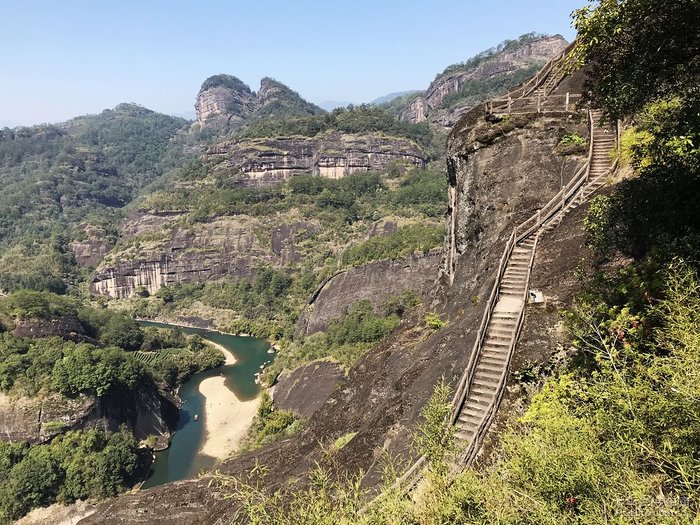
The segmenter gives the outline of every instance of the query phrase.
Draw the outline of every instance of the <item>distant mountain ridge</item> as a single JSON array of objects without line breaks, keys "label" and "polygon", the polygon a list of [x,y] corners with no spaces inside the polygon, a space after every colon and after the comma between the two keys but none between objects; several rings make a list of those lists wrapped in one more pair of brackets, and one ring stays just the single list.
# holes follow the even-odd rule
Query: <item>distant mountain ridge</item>
[{"label": "distant mountain ridge", "polygon": [[391,102],[398,98],[420,93],[420,90],[404,90],[406,91],[394,92],[377,98],[368,103],[372,105],[377,105],[386,104]]}]

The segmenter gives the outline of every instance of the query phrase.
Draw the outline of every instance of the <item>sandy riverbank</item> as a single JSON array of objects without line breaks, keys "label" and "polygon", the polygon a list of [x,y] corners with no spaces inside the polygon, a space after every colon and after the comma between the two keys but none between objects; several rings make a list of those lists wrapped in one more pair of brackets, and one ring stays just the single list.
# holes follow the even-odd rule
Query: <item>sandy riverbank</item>
[{"label": "sandy riverbank", "polygon": [[[240,443],[247,433],[257,412],[261,397],[248,401],[241,401],[225,384],[225,377],[216,376],[202,380],[199,386],[199,392],[205,397],[205,406],[202,421],[205,426],[205,438],[200,452],[206,455],[220,459],[228,457]],[[234,355],[223,346],[206,340],[211,344],[221,350],[226,357],[226,364],[235,364],[236,360]]]}]

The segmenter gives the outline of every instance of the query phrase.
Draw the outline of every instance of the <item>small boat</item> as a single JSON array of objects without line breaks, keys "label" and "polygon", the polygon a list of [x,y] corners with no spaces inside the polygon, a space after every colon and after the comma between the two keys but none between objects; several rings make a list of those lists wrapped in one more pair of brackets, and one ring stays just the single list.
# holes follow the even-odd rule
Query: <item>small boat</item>
[{"label": "small boat", "polygon": [[196,414],[194,416],[194,421],[198,421],[199,416],[200,415]]}]

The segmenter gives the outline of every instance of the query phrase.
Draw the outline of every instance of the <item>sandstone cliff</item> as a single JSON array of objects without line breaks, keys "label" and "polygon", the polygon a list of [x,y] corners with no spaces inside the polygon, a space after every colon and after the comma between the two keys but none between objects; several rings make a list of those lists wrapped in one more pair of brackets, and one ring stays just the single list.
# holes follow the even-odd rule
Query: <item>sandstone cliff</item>
[{"label": "sandstone cliff", "polygon": [[369,300],[373,307],[378,308],[390,295],[398,295],[407,289],[411,289],[424,300],[428,300],[434,286],[441,255],[437,249],[425,254],[416,254],[398,259],[377,261],[343,271],[335,275],[323,284],[314,294],[308,306],[299,319],[296,329],[297,335],[309,335],[326,329],[329,321],[337,317],[354,304],[362,300]]},{"label": "sandstone cliff", "polygon": [[175,398],[159,390],[155,387],[134,393],[122,393],[118,399],[100,399],[84,396],[73,399],[56,394],[39,397],[12,399],[0,393],[0,441],[40,443],[47,441],[59,433],[75,429],[100,428],[115,431],[124,423],[132,431],[137,439],[144,439],[151,435],[158,437],[159,446],[166,446],[171,433],[176,427],[178,415],[178,403]]},{"label": "sandstone cliff", "polygon": [[215,170],[228,170],[236,174],[234,179],[242,186],[261,186],[285,181],[295,174],[310,174],[337,179],[352,173],[370,171],[385,172],[393,163],[409,167],[423,167],[427,160],[426,154],[411,140],[374,134],[357,135],[340,133],[328,133],[313,137],[296,137],[264,138],[221,142],[210,148],[202,158],[207,163],[216,164]]},{"label": "sandstone cliff", "polygon": [[287,86],[271,78],[262,78],[258,93],[253,92],[249,86],[234,76],[223,74],[218,74],[205,80],[197,96],[195,106],[197,122],[201,125],[215,126],[220,125],[233,125],[238,124],[249,118],[256,118],[273,115],[299,115],[320,113],[321,109],[305,100]]},{"label": "sandstone cliff", "polygon": [[[90,288],[92,292],[120,299],[132,295],[135,289],[142,286],[152,295],[162,286],[177,283],[202,282],[228,276],[233,278],[250,277],[258,266],[265,265],[283,266],[300,259],[295,244],[311,235],[318,229],[318,225],[312,221],[282,219],[278,221],[245,216],[221,217],[205,223],[199,223],[189,227],[177,223],[178,214],[169,214],[165,217],[140,212],[125,223],[125,230],[138,234],[158,223],[160,232],[160,240],[138,241],[112,252],[96,270]],[[270,240],[256,234],[261,230],[271,231]]]}]

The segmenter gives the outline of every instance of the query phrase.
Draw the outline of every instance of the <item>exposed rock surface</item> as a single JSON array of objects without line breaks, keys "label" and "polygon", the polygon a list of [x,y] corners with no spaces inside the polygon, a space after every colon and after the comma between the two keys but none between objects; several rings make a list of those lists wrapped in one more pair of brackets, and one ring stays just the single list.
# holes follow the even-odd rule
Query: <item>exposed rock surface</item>
[{"label": "exposed rock surface", "polygon": [[246,84],[235,77],[228,75],[217,75],[205,80],[197,96],[195,107],[197,120],[202,124],[216,118],[222,118],[228,121],[240,121],[247,117],[253,110],[255,95]]},{"label": "exposed rock surface", "polygon": [[208,78],[203,84],[197,96],[195,106],[197,121],[202,125],[238,124],[251,117],[260,117],[273,115],[304,114],[314,114],[323,110],[306,101],[285,85],[275,80],[266,77],[261,80],[260,88],[257,94],[251,90],[249,86],[236,77],[230,75],[220,74]]},{"label": "exposed rock surface", "polygon": [[[252,276],[256,267],[264,264],[281,265],[298,260],[295,243],[316,231],[317,225],[309,221],[293,221],[274,228],[269,243],[255,233],[264,226],[258,219],[245,216],[216,218],[212,222],[197,224],[189,228],[172,223],[169,227],[162,226],[162,240],[139,243],[111,254],[95,272],[90,288],[92,292],[115,298],[129,297],[137,287],[143,286],[150,293],[154,293],[162,286],[175,283],[200,282],[228,276],[235,278]],[[148,224],[160,223],[162,218],[140,212],[127,222],[126,228],[133,232],[142,232],[145,228],[136,223]]]},{"label": "exposed rock surface", "polygon": [[302,366],[290,372],[285,372],[279,377],[274,390],[274,406],[280,409],[289,411],[301,417],[310,417],[324,404],[344,375],[342,367],[335,362],[325,361],[315,361],[307,365]]},{"label": "exposed rock surface", "polygon": [[400,119],[412,122],[421,122],[426,120],[443,127],[451,127],[457,120],[469,107],[460,106],[446,110],[441,110],[442,101],[450,94],[459,92],[465,83],[473,80],[484,81],[495,77],[509,74],[534,64],[543,65],[549,60],[561,52],[567,45],[566,40],[559,35],[543,37],[512,48],[507,48],[503,51],[472,66],[449,68],[432,82],[424,93],[419,94],[400,114]]},{"label": "exposed rock surface", "polygon": [[59,337],[65,340],[70,340],[78,342],[85,341],[90,339],[86,334],[83,326],[75,315],[66,314],[51,319],[35,318],[17,319],[11,333],[18,337],[37,338]]},{"label": "exposed rock surface", "polygon": [[68,399],[56,393],[45,397],[21,398],[13,400],[0,392],[0,441],[7,441],[11,442],[24,441],[32,443],[39,443],[44,442],[67,429],[81,427],[98,409],[98,401],[94,398],[82,396],[75,399]]},{"label": "exposed rock surface", "polygon": [[178,404],[176,398],[152,388],[135,392],[123,393],[113,399],[100,399],[84,396],[73,399],[56,394],[52,394],[42,397],[12,399],[0,393],[0,441],[27,441],[31,443],[42,443],[62,432],[72,429],[101,428],[115,431],[125,423],[138,439],[144,439],[150,435],[158,436],[165,444],[177,424]]},{"label": "exposed rock surface", "polygon": [[397,259],[376,261],[338,273],[321,285],[314,294],[308,307],[300,317],[296,329],[297,335],[308,335],[324,330],[331,319],[338,317],[347,309],[359,301],[367,300],[377,309],[390,295],[400,295],[405,289],[410,289],[423,299],[427,299],[434,287],[441,256],[440,250],[436,249],[424,254],[417,254]]},{"label": "exposed rock surface", "polygon": [[70,246],[73,251],[76,262],[80,267],[94,267],[99,264],[112,247],[111,243],[102,239],[92,238],[81,241],[71,242]]},{"label": "exposed rock surface", "polygon": [[237,141],[224,141],[210,148],[203,158],[205,162],[217,163],[216,170],[224,169],[233,171],[239,184],[247,186],[261,186],[285,181],[295,174],[303,173],[338,179],[355,172],[384,171],[394,163],[401,163],[408,167],[423,167],[427,160],[426,154],[411,140],[374,134],[355,135],[335,132],[309,137],[262,138]]}]

